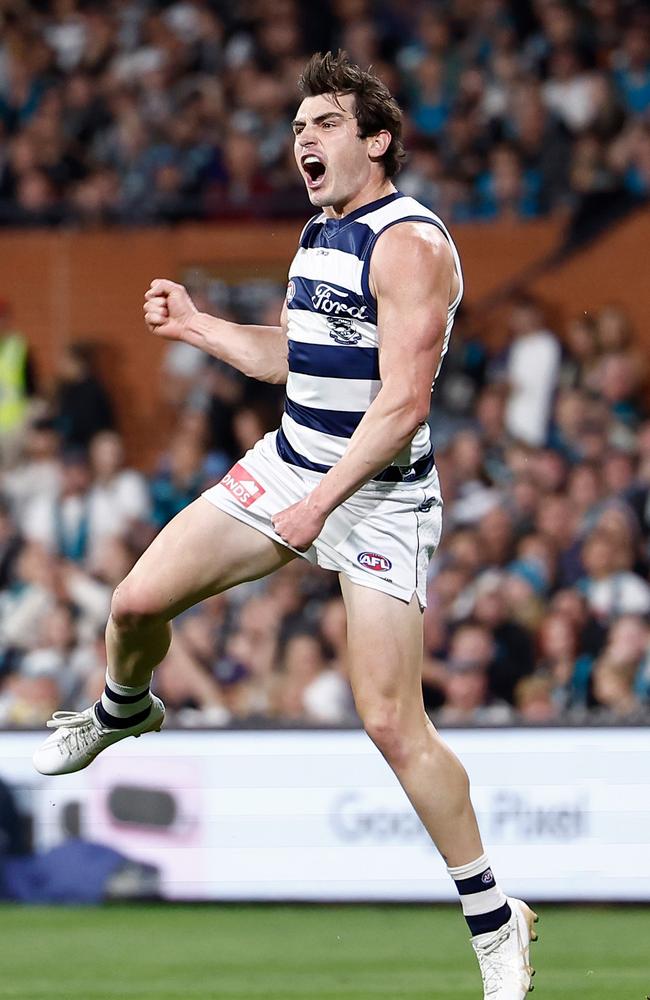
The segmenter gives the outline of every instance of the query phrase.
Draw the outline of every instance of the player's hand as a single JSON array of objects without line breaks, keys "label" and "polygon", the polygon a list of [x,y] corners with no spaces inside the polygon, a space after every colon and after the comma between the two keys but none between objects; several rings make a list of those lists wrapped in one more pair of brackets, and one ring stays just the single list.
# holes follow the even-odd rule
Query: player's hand
[{"label": "player's hand", "polygon": [[311,493],[307,497],[271,517],[275,531],[283,541],[298,551],[305,551],[319,535],[329,513],[319,508]]},{"label": "player's hand", "polygon": [[182,340],[184,332],[191,319],[198,311],[184,286],[167,279],[154,279],[145,295],[144,310],[144,318],[147,326],[152,333],[170,340]]}]

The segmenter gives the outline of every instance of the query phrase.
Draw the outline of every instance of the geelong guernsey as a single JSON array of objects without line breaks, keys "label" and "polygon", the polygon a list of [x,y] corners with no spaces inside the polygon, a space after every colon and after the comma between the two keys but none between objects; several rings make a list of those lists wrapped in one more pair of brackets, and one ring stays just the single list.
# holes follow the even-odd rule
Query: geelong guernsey
[{"label": "geelong guernsey", "polygon": [[[396,192],[360,208],[338,221],[320,214],[308,222],[301,236],[298,250],[290,268],[287,295],[288,317],[288,374],[285,409],[275,442],[281,459],[294,466],[326,473],[343,455],[353,433],[381,386],[378,345],[377,304],[369,283],[371,253],[380,234],[397,223],[413,220],[438,226],[449,242],[460,283],[459,293],[449,307],[441,357],[446,353],[455,315],[463,293],[463,280],[458,252],[441,219],[415,200]],[[412,482],[429,473],[434,463],[428,423],[422,423],[408,446],[374,479],[392,482]],[[408,315],[404,316],[404,350],[408,350]]]}]

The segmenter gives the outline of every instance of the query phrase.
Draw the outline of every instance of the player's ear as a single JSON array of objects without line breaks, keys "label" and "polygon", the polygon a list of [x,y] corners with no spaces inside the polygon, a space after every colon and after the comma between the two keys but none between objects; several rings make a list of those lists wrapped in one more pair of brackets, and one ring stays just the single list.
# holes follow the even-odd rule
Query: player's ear
[{"label": "player's ear", "polygon": [[391,134],[386,130],[382,130],[373,136],[369,137],[368,151],[372,160],[380,159],[386,152],[392,140]]}]

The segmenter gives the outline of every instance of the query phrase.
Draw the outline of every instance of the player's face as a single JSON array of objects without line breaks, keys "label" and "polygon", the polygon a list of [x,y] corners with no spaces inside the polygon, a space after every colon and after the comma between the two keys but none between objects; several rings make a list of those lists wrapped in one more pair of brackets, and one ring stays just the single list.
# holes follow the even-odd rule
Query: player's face
[{"label": "player's face", "polygon": [[371,160],[369,156],[369,140],[358,137],[358,125],[354,113],[355,95],[342,95],[335,100],[335,95],[319,95],[303,99],[293,123],[295,137],[294,152],[297,164],[306,186],[310,200],[317,207],[344,207],[363,189],[371,177]]}]

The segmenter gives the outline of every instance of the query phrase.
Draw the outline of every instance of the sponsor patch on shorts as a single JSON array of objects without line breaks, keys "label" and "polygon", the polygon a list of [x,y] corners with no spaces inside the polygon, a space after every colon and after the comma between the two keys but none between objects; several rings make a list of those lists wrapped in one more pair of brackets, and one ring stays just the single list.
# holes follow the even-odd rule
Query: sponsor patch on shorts
[{"label": "sponsor patch on shorts", "polygon": [[267,491],[261,485],[240,463],[236,463],[224,476],[220,483],[239,501],[243,507],[248,508]]},{"label": "sponsor patch on shorts", "polygon": [[357,556],[357,560],[360,565],[366,569],[376,572],[387,572],[392,568],[392,564],[390,560],[382,554],[368,551],[364,551]]}]

